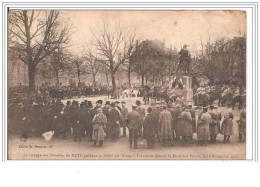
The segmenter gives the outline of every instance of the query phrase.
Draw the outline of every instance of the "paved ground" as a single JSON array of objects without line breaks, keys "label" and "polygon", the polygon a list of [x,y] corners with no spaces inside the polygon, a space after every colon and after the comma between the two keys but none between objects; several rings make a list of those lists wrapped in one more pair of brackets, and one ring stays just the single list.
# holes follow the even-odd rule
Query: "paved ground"
[{"label": "paved ground", "polygon": [[[156,142],[154,149],[146,149],[146,140],[139,140],[138,143],[139,149],[129,149],[128,137],[122,137],[116,142],[105,141],[103,148],[92,147],[92,143],[85,138],[80,142],[73,142],[71,137],[65,140],[56,138],[47,142],[41,138],[31,138],[26,142],[21,142],[18,137],[13,136],[9,137],[8,148],[9,153],[8,158],[13,159],[74,159],[86,160],[89,159],[169,159],[211,159],[246,159],[246,143],[239,143],[235,141],[238,139],[238,132],[236,120],[237,120],[239,115],[238,111],[234,111],[235,116],[234,121],[234,127],[235,135],[231,137],[231,142],[227,144],[220,143],[223,139],[223,135],[218,135],[217,142],[216,144],[210,144],[202,146],[197,144],[196,139],[196,134],[194,134],[194,142],[188,145],[184,145],[183,143],[176,143],[171,147],[162,147],[159,142]],[[132,104],[135,102],[136,98],[126,98],[124,99],[118,99],[118,101],[125,100],[129,109],[130,110]],[[97,99],[107,100],[107,97],[93,97],[89,98],[73,98],[80,101],[85,99],[92,100],[94,104]],[[62,100],[65,102],[68,100]],[[146,109],[149,106],[145,106]]]}]

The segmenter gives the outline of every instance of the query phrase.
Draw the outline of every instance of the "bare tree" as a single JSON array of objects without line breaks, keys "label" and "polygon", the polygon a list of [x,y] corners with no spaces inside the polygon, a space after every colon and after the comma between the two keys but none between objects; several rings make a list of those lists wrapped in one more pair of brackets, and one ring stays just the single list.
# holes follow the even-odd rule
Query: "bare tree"
[{"label": "bare tree", "polygon": [[96,57],[94,59],[93,56],[89,53],[85,55],[83,59],[84,59],[85,64],[86,68],[85,70],[87,74],[91,74],[93,79],[93,88],[97,87],[96,86],[96,76],[99,71],[101,68],[102,63],[99,62]]},{"label": "bare tree", "polygon": [[49,59],[51,65],[56,79],[56,85],[59,86],[60,84],[59,78],[60,74],[61,71],[65,71],[65,70],[69,69],[69,63],[70,59],[69,57],[70,55],[68,51],[67,51],[62,47],[59,48],[53,52]]},{"label": "bare tree", "polygon": [[[126,62],[129,58],[134,47],[134,44],[136,39],[136,35],[130,29],[123,27],[119,24],[112,27],[105,23],[104,22],[102,26],[96,29],[92,29],[93,40],[90,45],[88,49],[88,53],[94,58],[95,58],[109,68],[111,76],[112,82],[112,91],[115,95],[116,85],[116,81],[115,77],[116,73],[120,66]],[[90,51],[90,47],[94,49],[95,55]]]},{"label": "bare tree", "polygon": [[9,38],[9,49],[14,51],[18,58],[28,66],[29,76],[29,90],[32,91],[35,89],[35,80],[36,66],[40,63],[57,49],[60,45],[68,42],[68,33],[69,29],[68,22],[60,19],[60,11],[45,11],[11,10],[9,13],[9,23],[8,28],[9,34],[13,36]]}]

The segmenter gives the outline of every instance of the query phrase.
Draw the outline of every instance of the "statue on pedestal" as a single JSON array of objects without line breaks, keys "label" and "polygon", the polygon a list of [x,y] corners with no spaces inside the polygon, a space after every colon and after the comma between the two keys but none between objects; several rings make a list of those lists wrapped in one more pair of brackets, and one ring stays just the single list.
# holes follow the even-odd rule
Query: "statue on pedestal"
[{"label": "statue on pedestal", "polygon": [[187,48],[188,46],[186,45],[185,44],[179,53],[180,57],[179,58],[180,63],[179,61],[179,67],[178,65],[177,72],[180,69],[183,73],[184,71],[184,75],[189,75],[190,71],[190,67],[191,59],[190,54]]}]

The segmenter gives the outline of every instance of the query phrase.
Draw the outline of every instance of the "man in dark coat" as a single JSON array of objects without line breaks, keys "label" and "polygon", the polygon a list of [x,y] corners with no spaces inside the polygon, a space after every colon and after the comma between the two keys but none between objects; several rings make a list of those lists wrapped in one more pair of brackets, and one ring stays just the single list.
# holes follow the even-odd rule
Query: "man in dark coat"
[{"label": "man in dark coat", "polygon": [[173,125],[172,123],[173,134],[175,134],[177,142],[178,141],[180,140],[180,136],[182,136],[181,131],[181,127],[180,118],[179,118],[181,113],[182,113],[181,105],[179,103],[174,109],[172,113]]},{"label": "man in dark coat", "polygon": [[132,143],[134,139],[134,148],[137,149],[138,133],[139,130],[141,125],[140,119],[140,115],[136,110],[137,106],[135,105],[132,106],[132,111],[128,113],[127,118],[127,126],[129,130],[129,138],[130,148],[132,148]]},{"label": "man in dark coat", "polygon": [[144,128],[143,132],[144,138],[147,142],[147,146],[149,149],[154,147],[154,140],[157,129],[157,124],[155,119],[155,115],[153,114],[152,113],[152,109],[150,106],[147,110],[148,113],[144,120],[143,128]]},{"label": "man in dark coat", "polygon": [[121,126],[123,129],[123,133],[122,137],[125,137],[126,135],[126,122],[128,111],[128,110],[125,105],[125,101],[122,101],[122,107],[121,111],[122,117]]},{"label": "man in dark coat", "polygon": [[214,107],[212,104],[210,107],[209,113],[211,117],[211,122],[209,126],[210,136],[210,141],[211,143],[215,143],[216,142],[216,138],[219,132],[218,119],[218,115],[216,111],[215,112]]},{"label": "man in dark coat", "polygon": [[120,113],[116,107],[115,103],[112,103],[111,105],[111,109],[108,114],[108,118],[107,122],[108,121],[107,125],[109,133],[110,134],[108,134],[111,139],[111,141],[116,141],[117,137],[118,139],[118,134],[119,128],[121,117],[120,118]]},{"label": "man in dark coat", "polygon": [[119,101],[115,101],[115,108],[119,110],[120,113],[121,111],[121,107],[119,105],[120,102]]},{"label": "man in dark coat", "polygon": [[155,107],[152,111],[153,116],[154,114],[154,119],[157,126],[156,135],[155,135],[158,140],[160,141],[160,136],[161,132],[160,134],[159,120],[159,116],[161,111],[160,106],[160,105],[158,102],[155,106]]},{"label": "man in dark coat", "polygon": [[62,119],[61,120],[62,126],[61,133],[63,138],[65,139],[68,133],[72,132],[71,131],[72,124],[70,120],[71,110],[72,109],[71,102],[69,101],[67,101],[66,105],[63,111]]},{"label": "man in dark coat", "polygon": [[141,123],[139,131],[138,135],[139,133],[139,137],[143,138],[143,128],[142,130],[143,126],[143,122],[145,115],[145,110],[141,105],[141,101],[137,100],[136,103],[137,107],[136,110],[139,114],[141,119]]},{"label": "man in dark coat", "polygon": [[189,111],[191,114],[192,121],[192,125],[193,133],[196,133],[197,128],[196,119],[195,111],[193,107],[191,106],[193,105],[188,105]]},{"label": "man in dark coat", "polygon": [[90,100],[88,103],[89,111],[87,115],[87,137],[90,139],[88,140],[92,142],[93,126],[92,121],[97,112],[98,107],[97,106],[94,108],[93,109],[92,103]]},{"label": "man in dark coat", "polygon": [[106,115],[107,118],[108,116],[108,115],[110,108],[110,101],[106,101],[105,105],[102,109],[102,113]]},{"label": "man in dark coat", "polygon": [[81,141],[82,134],[83,130],[83,124],[82,124],[80,119],[81,113],[81,111],[78,105],[79,105],[78,102],[74,102],[72,105],[71,116],[72,125],[73,129],[73,140],[76,141],[78,140]]}]

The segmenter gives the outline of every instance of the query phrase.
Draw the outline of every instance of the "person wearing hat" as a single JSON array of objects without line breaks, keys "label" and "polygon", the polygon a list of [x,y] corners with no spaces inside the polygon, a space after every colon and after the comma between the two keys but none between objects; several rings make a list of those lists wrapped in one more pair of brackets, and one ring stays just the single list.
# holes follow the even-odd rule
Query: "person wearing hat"
[{"label": "person wearing hat", "polygon": [[105,134],[104,130],[107,123],[107,117],[102,113],[102,109],[100,108],[97,109],[97,113],[94,117],[92,121],[93,123],[93,136],[92,138],[94,143],[93,146],[97,146],[96,145],[98,142],[100,147],[103,146],[104,138]]},{"label": "person wearing hat", "polygon": [[172,124],[173,130],[172,128],[173,132],[173,137],[175,133],[175,136],[177,141],[180,141],[180,137],[182,136],[182,125],[180,116],[182,112],[181,104],[177,104],[176,107],[176,109],[175,107],[172,114],[173,122],[173,126]]},{"label": "person wearing hat", "polygon": [[121,126],[123,129],[123,133],[122,137],[125,137],[126,135],[126,122],[128,111],[128,110],[125,105],[126,104],[125,101],[123,101],[121,102],[122,106],[121,113],[122,117],[122,121]]},{"label": "person wearing hat", "polygon": [[69,134],[71,129],[71,122],[70,120],[71,116],[70,118],[72,108],[71,101],[67,101],[66,104],[66,105],[63,111],[63,115],[62,122],[63,120],[63,125],[61,131],[63,132],[61,132],[63,139],[66,139],[67,138],[67,134]]},{"label": "person wearing hat", "polygon": [[230,136],[234,134],[233,125],[233,113],[230,112],[228,117],[226,114],[222,123],[221,130],[221,134],[225,135],[224,136],[223,144],[224,143],[229,143],[230,141]]},{"label": "person wearing hat", "polygon": [[106,101],[104,106],[102,110],[103,114],[107,115],[106,116],[107,118],[108,114],[108,113],[110,109],[110,101]]},{"label": "person wearing hat", "polygon": [[108,121],[107,125],[108,129],[107,131],[108,133],[108,137],[112,138],[111,139],[111,141],[116,141],[118,137],[119,133],[117,132],[119,132],[120,122],[121,118],[120,113],[116,107],[115,103],[111,103],[111,109],[108,114],[108,117],[107,121]]},{"label": "person wearing hat", "polygon": [[159,105],[157,101],[156,103],[158,104],[156,104],[154,110],[153,108],[152,115],[154,116],[154,120],[157,126],[155,135],[156,139],[158,139],[159,142],[160,140],[160,134],[161,134],[159,125],[158,121],[159,123],[159,116],[161,111],[160,104]]},{"label": "person wearing hat", "polygon": [[192,121],[192,125],[193,133],[196,133],[197,127],[196,117],[195,110],[192,106],[191,103],[189,106],[188,104],[188,109],[191,114]]},{"label": "person wearing hat", "polygon": [[138,138],[138,133],[140,129],[141,124],[141,120],[140,115],[136,110],[137,106],[136,105],[132,105],[132,111],[127,114],[127,119],[126,119],[128,130],[129,128],[129,138],[130,148],[132,148],[133,142],[134,140],[134,149],[136,149],[138,148],[137,144]]},{"label": "person wearing hat", "polygon": [[208,114],[208,109],[207,107],[203,107],[203,111],[202,112],[199,116],[198,118],[197,133],[197,137],[200,145],[201,144],[205,144],[209,139],[209,125],[211,122],[211,117],[209,113]]},{"label": "person wearing hat", "polygon": [[97,113],[97,109],[101,107],[97,107],[100,105],[100,101],[95,108],[93,108],[91,100],[88,104],[90,104],[87,106],[89,106],[87,115],[86,120],[87,118],[87,123],[86,128],[87,126],[86,130],[87,128],[87,136],[90,142],[94,141],[92,140],[93,134],[93,122],[92,122],[94,117]]},{"label": "person wearing hat", "polygon": [[214,109],[214,107],[212,104],[210,107],[209,113],[211,116],[211,120],[212,118],[210,125],[209,124],[210,137],[210,141],[211,143],[215,143],[216,142],[216,138],[219,132],[218,119],[218,115]]},{"label": "person wearing hat", "polygon": [[115,101],[115,108],[118,109],[118,110],[121,114],[121,107],[119,105],[120,102],[119,101]]},{"label": "person wearing hat", "polygon": [[240,118],[237,122],[238,124],[239,136],[239,140],[236,142],[240,142],[244,141],[245,143],[246,139],[246,108],[245,103],[240,113]]},{"label": "person wearing hat", "polygon": [[73,140],[76,141],[81,141],[83,130],[83,124],[81,118],[82,112],[80,110],[79,105],[77,101],[75,101],[72,105],[71,114],[71,118],[73,133]]},{"label": "person wearing hat", "polygon": [[93,108],[96,110],[99,108],[103,107],[102,106],[103,101],[102,100],[98,100],[97,102],[96,100],[96,106]]},{"label": "person wearing hat", "polygon": [[181,132],[182,138],[183,139],[186,144],[187,142],[192,140],[193,132],[192,126],[192,122],[191,113],[189,111],[188,107],[185,107],[181,114],[180,115],[180,120],[182,128],[182,134]]},{"label": "person wearing hat", "polygon": [[159,124],[161,131],[161,137],[162,145],[165,146],[169,143],[171,144],[173,139],[172,130],[172,117],[171,113],[167,110],[167,106],[165,105],[163,105],[163,111],[160,113],[159,118]]},{"label": "person wearing hat", "polygon": [[179,53],[180,57],[179,56],[180,63],[178,69],[180,68],[182,70],[187,74],[189,73],[189,68],[191,60],[190,54],[187,48],[188,46],[186,45],[185,44]]},{"label": "person wearing hat", "polygon": [[147,141],[147,145],[148,149],[150,149],[154,147],[154,140],[157,130],[157,124],[155,119],[155,115],[152,114],[152,108],[150,107],[148,107],[147,111],[148,113],[145,118],[144,120],[143,129],[144,127],[143,132],[144,139]]},{"label": "person wearing hat", "polygon": [[138,133],[140,138],[142,139],[143,137],[143,132],[142,134],[143,128],[142,130],[143,127],[142,126],[145,115],[145,110],[141,105],[141,101],[137,100],[136,103],[137,107],[136,110],[140,115],[141,121],[141,125]]}]

